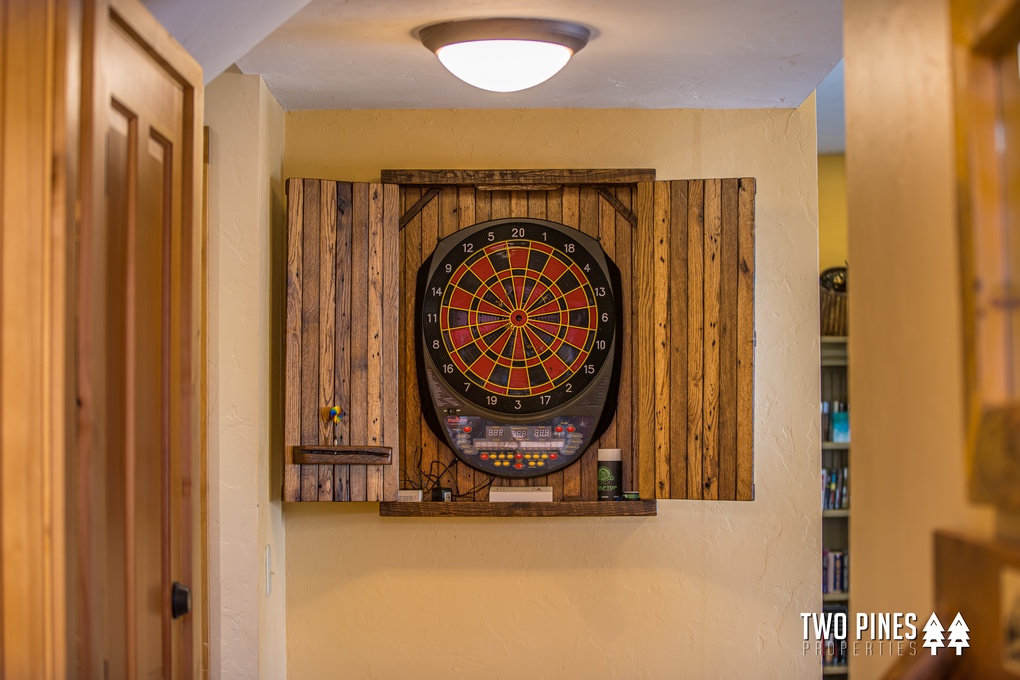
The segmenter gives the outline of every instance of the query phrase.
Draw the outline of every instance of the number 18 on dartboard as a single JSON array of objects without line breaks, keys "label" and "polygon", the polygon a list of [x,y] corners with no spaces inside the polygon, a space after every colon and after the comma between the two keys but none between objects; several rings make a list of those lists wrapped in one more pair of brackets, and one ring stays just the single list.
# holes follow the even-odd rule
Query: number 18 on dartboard
[{"label": "number 18 on dartboard", "polygon": [[442,239],[418,272],[415,336],[419,387],[426,421],[464,463],[495,476],[524,478],[541,476],[574,463],[611,422],[615,413],[620,365],[622,321],[619,271],[593,238],[564,225],[537,219],[513,218],[480,223]]}]

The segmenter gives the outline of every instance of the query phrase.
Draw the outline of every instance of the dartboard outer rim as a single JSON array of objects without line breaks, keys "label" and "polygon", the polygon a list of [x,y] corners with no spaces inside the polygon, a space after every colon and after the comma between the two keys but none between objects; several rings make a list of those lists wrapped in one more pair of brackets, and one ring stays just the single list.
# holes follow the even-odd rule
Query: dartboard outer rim
[{"label": "dartboard outer rim", "polygon": [[[608,366],[611,370],[612,407],[606,409],[615,412],[615,390],[618,383],[621,354],[621,341],[623,325],[620,282],[618,270],[596,239],[568,225],[536,218],[514,217],[483,221],[458,231],[443,239],[419,270],[415,314],[416,354],[419,360],[419,381],[423,393],[428,390],[424,360],[426,356],[436,376],[448,391],[463,404],[480,415],[493,420],[520,423],[540,422],[553,413],[567,409],[572,404],[584,401],[591,390],[602,384]],[[610,292],[608,307],[614,314],[609,346],[603,350],[591,350],[587,356],[596,356],[599,361],[591,378],[570,398],[562,398],[562,383],[548,393],[561,397],[552,399],[548,407],[527,410],[519,414],[488,408],[477,401],[458,394],[455,387],[443,376],[433,354],[425,345],[434,338],[425,338],[425,292],[432,283],[443,261],[458,247],[481,231],[514,224],[551,228],[557,230],[566,238],[574,241],[586,252],[598,269],[596,278],[603,279]],[[458,258],[454,261],[459,266],[471,258]],[[513,238],[501,238],[497,243],[517,240]],[[577,258],[568,255],[567,260],[576,264]],[[589,288],[593,286],[592,277],[587,275]],[[436,307],[437,311],[443,307],[439,302]]]}]

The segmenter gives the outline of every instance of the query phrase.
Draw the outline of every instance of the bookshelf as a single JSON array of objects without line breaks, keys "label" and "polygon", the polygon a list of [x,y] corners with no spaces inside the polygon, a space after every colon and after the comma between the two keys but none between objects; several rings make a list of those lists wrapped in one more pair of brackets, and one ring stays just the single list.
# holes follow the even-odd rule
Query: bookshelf
[{"label": "bookshelf", "polygon": [[[822,336],[821,341],[821,365],[820,369],[822,412],[822,434],[821,455],[823,472],[820,478],[822,510],[823,586],[822,609],[849,609],[850,591],[849,569],[850,475],[850,441],[838,441],[846,430],[842,421],[849,421],[849,415],[833,417],[836,412],[849,414],[847,337]],[[823,656],[822,676],[828,678],[850,678],[849,665],[825,665],[826,660]]]}]

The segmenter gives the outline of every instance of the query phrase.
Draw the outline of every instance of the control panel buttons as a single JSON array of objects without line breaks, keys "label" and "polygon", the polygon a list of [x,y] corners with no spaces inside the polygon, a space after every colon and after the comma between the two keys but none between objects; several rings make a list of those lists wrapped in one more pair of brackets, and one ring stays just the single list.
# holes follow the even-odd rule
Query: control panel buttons
[{"label": "control panel buttons", "polygon": [[524,467],[524,465],[522,463],[518,462],[519,463],[515,463],[514,467],[517,469],[523,469]]}]

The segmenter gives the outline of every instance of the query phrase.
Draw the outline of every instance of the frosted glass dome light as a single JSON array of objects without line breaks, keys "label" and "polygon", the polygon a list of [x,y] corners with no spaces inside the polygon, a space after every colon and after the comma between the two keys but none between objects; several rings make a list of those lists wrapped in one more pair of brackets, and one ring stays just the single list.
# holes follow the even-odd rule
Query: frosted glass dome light
[{"label": "frosted glass dome light", "polygon": [[575,53],[585,46],[591,32],[582,26],[567,22],[536,19],[477,19],[447,22],[426,27],[420,30],[419,35],[424,45],[437,54],[441,63],[454,75],[465,82],[481,89],[497,92],[513,92],[533,87],[549,79],[561,70]]}]

